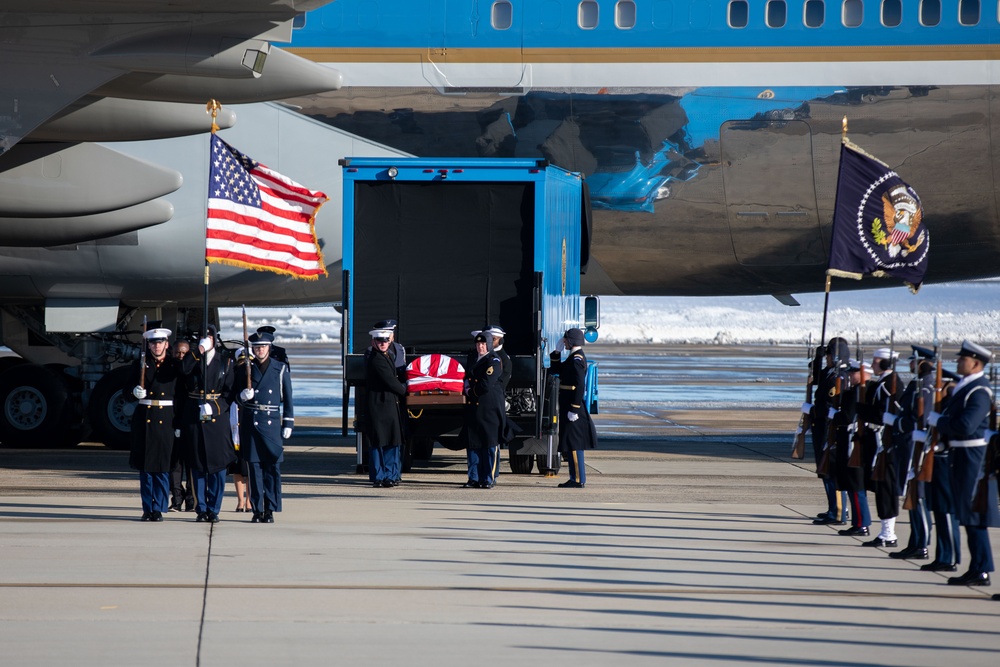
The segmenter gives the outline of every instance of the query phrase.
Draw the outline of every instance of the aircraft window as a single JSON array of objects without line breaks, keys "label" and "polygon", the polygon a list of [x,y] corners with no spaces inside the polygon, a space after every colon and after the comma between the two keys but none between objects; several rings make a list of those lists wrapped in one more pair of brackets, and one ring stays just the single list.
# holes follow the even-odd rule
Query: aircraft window
[{"label": "aircraft window", "polygon": [[303,14],[298,14],[293,18],[292,27],[294,29],[300,29],[305,27],[306,23],[306,13],[301,13]]},{"label": "aircraft window", "polygon": [[842,8],[842,22],[845,27],[857,27],[861,26],[863,19],[863,4],[862,0],[844,0]]},{"label": "aircraft window", "polygon": [[804,22],[807,27],[816,28],[823,26],[825,18],[825,5],[824,0],[807,0],[804,6]]},{"label": "aircraft window", "polygon": [[748,22],[748,2],[745,0],[732,0],[729,4],[729,25],[733,28],[743,28],[747,26]]},{"label": "aircraft window", "polygon": [[620,0],[616,5],[616,24],[619,29],[629,29],[635,26],[636,22],[636,8],[634,0]]},{"label": "aircraft window", "polygon": [[920,7],[920,24],[927,27],[932,27],[936,26],[940,23],[941,13],[941,4],[940,0],[922,0]]},{"label": "aircraft window", "polygon": [[887,27],[896,27],[900,25],[902,9],[901,4],[901,0],[882,0],[881,14],[882,24]]},{"label": "aircraft window", "polygon": [[582,0],[579,5],[578,12],[578,24],[580,28],[587,29],[593,29],[597,27],[598,23],[599,6],[595,0]]},{"label": "aircraft window", "polygon": [[510,2],[506,0],[499,0],[493,3],[491,14],[491,23],[493,28],[497,30],[506,30],[510,28],[512,24],[512,6]]},{"label": "aircraft window", "polygon": [[980,0],[960,0],[959,5],[959,23],[964,26],[973,26],[978,24],[980,19]]},{"label": "aircraft window", "polygon": [[787,6],[785,0],[768,0],[765,10],[766,12],[766,23],[768,27],[775,28],[780,28],[785,25],[787,17]]}]

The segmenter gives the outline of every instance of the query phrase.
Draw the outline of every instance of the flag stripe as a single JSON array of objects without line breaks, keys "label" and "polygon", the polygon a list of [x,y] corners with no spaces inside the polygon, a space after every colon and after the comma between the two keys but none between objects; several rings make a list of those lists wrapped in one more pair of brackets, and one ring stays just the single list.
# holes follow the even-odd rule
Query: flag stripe
[{"label": "flag stripe", "polygon": [[327,273],[315,234],[314,217],[318,209],[329,198],[321,192],[312,191],[244,155],[213,133],[211,140],[212,152],[210,165],[206,244],[206,259],[252,269],[272,271],[301,278],[314,279]]}]

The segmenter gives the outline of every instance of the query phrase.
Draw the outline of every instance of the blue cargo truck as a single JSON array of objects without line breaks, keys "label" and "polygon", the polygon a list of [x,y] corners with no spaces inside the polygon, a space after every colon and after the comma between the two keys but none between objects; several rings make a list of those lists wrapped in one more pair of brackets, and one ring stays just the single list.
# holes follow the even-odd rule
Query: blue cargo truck
[{"label": "blue cargo truck", "polygon": [[[343,168],[343,302],[344,426],[352,387],[356,397],[364,392],[364,355],[370,344],[369,331],[376,321],[397,319],[396,339],[405,349],[407,363],[422,355],[445,354],[465,365],[473,348],[473,331],[497,324],[505,330],[504,348],[512,361],[512,375],[507,391],[508,416],[522,431],[508,447],[511,471],[529,474],[537,461],[540,473],[558,472],[557,437],[557,378],[548,376],[549,354],[568,327],[580,325],[580,273],[589,252],[589,203],[581,176],[534,159],[344,158],[340,163]],[[466,398],[460,395],[407,395],[403,458],[404,471],[416,460],[430,458],[435,443],[457,451]],[[358,433],[358,468],[363,468],[364,439]],[[596,409],[596,379],[592,383],[591,408]]]}]

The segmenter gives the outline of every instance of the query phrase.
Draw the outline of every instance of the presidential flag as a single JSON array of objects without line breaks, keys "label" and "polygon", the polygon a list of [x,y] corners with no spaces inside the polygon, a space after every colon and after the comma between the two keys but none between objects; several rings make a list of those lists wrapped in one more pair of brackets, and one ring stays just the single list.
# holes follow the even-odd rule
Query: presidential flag
[{"label": "presidential flag", "polygon": [[923,223],[923,210],[917,193],[885,164],[845,139],[842,144],[828,275],[860,279],[865,275],[901,279],[916,293],[927,270],[930,234]]},{"label": "presidential flag", "polygon": [[208,197],[206,260],[258,270],[269,271],[313,281],[328,273],[316,238],[314,220],[316,212],[328,198],[324,193],[310,190],[241,153],[212,133]]}]

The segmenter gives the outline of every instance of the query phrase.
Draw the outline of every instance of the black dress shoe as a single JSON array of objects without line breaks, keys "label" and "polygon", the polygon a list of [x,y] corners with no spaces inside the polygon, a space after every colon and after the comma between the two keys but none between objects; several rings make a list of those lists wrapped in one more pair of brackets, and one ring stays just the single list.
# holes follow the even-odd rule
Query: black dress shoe
[{"label": "black dress shoe", "polygon": [[480,488],[485,489],[490,489],[494,488],[495,484],[495,482],[484,482],[480,483]]},{"label": "black dress shoe", "polygon": [[392,481],[387,479],[382,481],[381,486],[384,488],[391,488],[395,486]]},{"label": "black dress shoe", "polygon": [[935,560],[930,563],[925,564],[920,567],[921,571],[942,572],[954,572],[957,568],[955,565]]},{"label": "black dress shoe", "polygon": [[852,526],[851,528],[843,529],[838,531],[838,534],[846,536],[869,536],[869,531],[868,527],[858,527]]},{"label": "black dress shoe", "polygon": [[461,488],[479,488],[480,486],[479,482],[470,479],[464,484],[463,484]]},{"label": "black dress shoe", "polygon": [[254,512],[252,517],[251,519],[251,523],[258,523],[262,522],[263,513],[259,512]]},{"label": "black dress shoe", "polygon": [[823,517],[815,519],[811,522],[815,525],[843,525],[844,522],[839,521],[833,518],[824,515]]},{"label": "black dress shoe", "polygon": [[263,513],[261,521],[263,523],[274,523],[273,512],[269,510]]},{"label": "black dress shoe", "polygon": [[983,573],[969,571],[963,575],[956,577],[952,577],[948,579],[948,585],[954,585],[981,586],[990,586],[991,584],[988,573],[982,572]]},{"label": "black dress shoe", "polygon": [[574,480],[568,480],[568,481],[558,484],[558,487],[563,488],[581,488],[584,486],[578,482]]},{"label": "black dress shoe", "polygon": [[396,487],[400,485],[400,480],[396,479],[397,480],[391,480],[391,485],[392,487]]},{"label": "black dress shoe", "polygon": [[199,512],[196,518],[196,522],[204,522],[208,521],[207,514],[209,513],[205,512]]},{"label": "black dress shoe", "polygon": [[157,511],[153,511],[152,515],[150,520],[156,522],[160,522],[164,521],[162,513]]},{"label": "black dress shoe", "polygon": [[1000,594],[995,594],[991,596],[991,599],[994,601],[1000,601]]},{"label": "black dress shoe", "polygon": [[206,512],[206,521],[213,523],[219,523],[220,519],[219,519],[218,515],[213,512],[209,511],[210,512]]},{"label": "black dress shoe", "polygon": [[881,537],[877,537],[872,540],[863,543],[862,546],[873,547],[896,547],[899,541],[895,540],[885,540]]},{"label": "black dress shoe", "polygon": [[152,513],[150,512],[143,512],[140,521],[151,521],[152,519]]},{"label": "black dress shoe", "polygon": [[819,519],[826,518],[831,518],[828,512],[823,512],[816,514],[815,518]]},{"label": "black dress shoe", "polygon": [[908,548],[901,551],[890,553],[889,556],[896,559],[917,560],[923,560],[929,558],[928,550],[920,548]]}]

